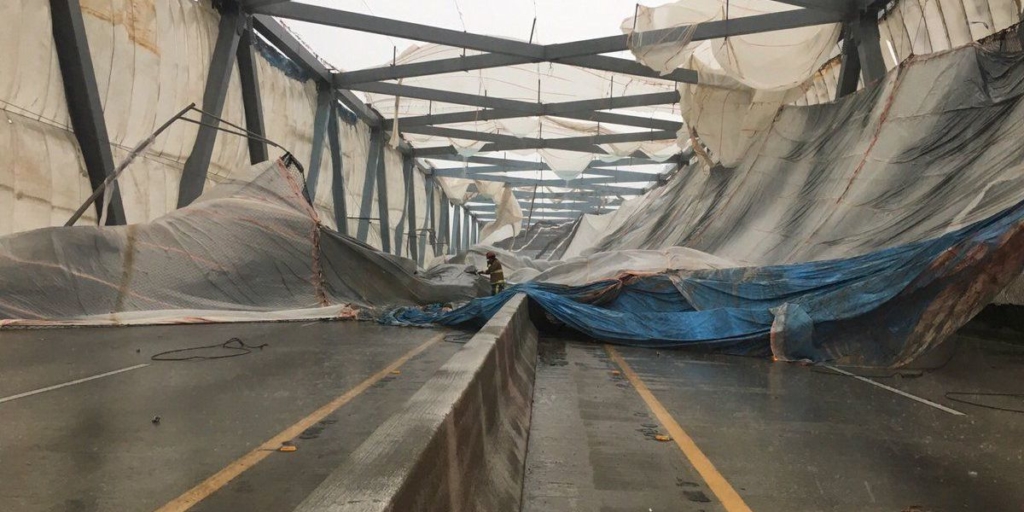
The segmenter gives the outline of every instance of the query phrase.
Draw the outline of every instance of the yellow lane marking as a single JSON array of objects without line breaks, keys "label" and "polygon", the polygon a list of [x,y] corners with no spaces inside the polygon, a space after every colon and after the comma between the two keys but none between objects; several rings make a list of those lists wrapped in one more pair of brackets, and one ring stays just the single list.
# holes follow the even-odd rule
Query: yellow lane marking
[{"label": "yellow lane marking", "polygon": [[445,334],[439,334],[403,355],[384,368],[291,426],[287,428],[170,502],[159,508],[156,512],[184,512],[226,485],[235,478],[260,462],[274,452],[285,442],[293,439],[365,391],[378,381],[389,375],[411,359],[442,339]]},{"label": "yellow lane marking", "polygon": [[652,393],[630,366],[612,346],[604,345],[611,359],[621,368],[623,373],[659,421],[669,433],[676,444],[691,464],[697,471],[728,512],[751,512],[751,510],[735,490],[691,438]]}]

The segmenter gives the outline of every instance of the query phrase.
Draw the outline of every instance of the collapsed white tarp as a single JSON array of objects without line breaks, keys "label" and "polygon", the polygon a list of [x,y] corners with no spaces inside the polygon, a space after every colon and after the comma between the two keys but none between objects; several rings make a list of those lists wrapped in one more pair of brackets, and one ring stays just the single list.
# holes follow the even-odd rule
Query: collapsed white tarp
[{"label": "collapsed white tarp", "polygon": [[[717,159],[725,166],[732,166],[741,161],[753,141],[769,124],[780,107],[803,96],[800,86],[815,74],[830,57],[835,48],[840,29],[838,24],[807,27],[694,42],[651,40],[641,35],[647,31],[687,26],[693,29],[701,23],[799,9],[790,5],[764,0],[685,0],[652,8],[639,6],[636,17],[627,18],[622,24],[623,31],[630,35],[631,48],[638,61],[665,74],[683,66],[699,73],[699,84],[679,84],[680,104],[684,121],[713,151]],[[688,139],[691,134],[681,134],[681,139]]]},{"label": "collapsed white tarp", "polygon": [[[70,122],[54,45],[48,1],[13,0],[0,3],[0,42],[6,49],[0,56],[0,150],[10,163],[0,168],[0,235],[63,224],[92,191]],[[173,114],[191,102],[202,105],[206,79],[217,36],[219,16],[208,0],[133,0],[129,1],[81,0],[83,15],[100,96],[115,163]],[[165,215],[176,207],[179,181],[184,163],[191,151],[198,130],[195,124],[178,122],[164,133],[123,173],[118,183],[128,223],[143,223]],[[310,161],[317,93],[314,81],[291,78],[258,51],[256,59],[267,137],[285,147],[304,163]],[[370,130],[364,123],[339,120],[343,186],[348,212],[348,231],[356,234],[365,191],[369,193],[368,217],[378,218],[378,180],[365,190]],[[394,241],[408,229],[401,155],[395,150],[385,147],[385,168],[392,252],[408,255],[408,243]],[[220,133],[213,151],[206,186],[211,187],[231,177],[231,173],[248,165],[247,143],[242,137]],[[331,151],[325,139],[314,203],[320,218],[329,227],[336,228]],[[237,125],[245,124],[238,70],[233,69],[221,117]],[[415,225],[428,223],[424,176],[417,175],[413,187],[417,203]],[[367,242],[381,248],[380,222],[371,221]],[[89,208],[80,224],[96,223],[95,210]]]}]

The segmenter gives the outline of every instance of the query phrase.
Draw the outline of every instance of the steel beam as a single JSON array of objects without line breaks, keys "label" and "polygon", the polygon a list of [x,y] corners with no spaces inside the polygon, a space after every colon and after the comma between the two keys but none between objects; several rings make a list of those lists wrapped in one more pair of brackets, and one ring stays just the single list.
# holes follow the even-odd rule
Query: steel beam
[{"label": "steel beam", "polygon": [[[618,183],[624,183],[628,181],[617,181],[611,177],[583,178],[579,178],[571,180],[551,179],[542,179],[492,175],[480,175],[469,177],[463,179],[471,179],[477,181],[506,183],[515,187],[535,186],[550,187],[575,188],[583,188],[601,185],[614,185]],[[462,177],[460,176],[446,176],[444,173],[436,176],[445,177]]]},{"label": "steel beam", "polygon": [[449,210],[450,202],[448,197],[443,190],[439,190],[440,195],[439,226],[437,232],[438,239],[435,251],[435,255],[450,254],[451,239],[450,235],[451,231],[450,213]]},{"label": "steel beam", "polygon": [[[698,24],[692,36],[691,41],[696,41],[765,32],[842,22],[849,19],[848,15],[840,12],[804,9],[736,18]],[[627,34],[550,45],[546,46],[546,57],[551,60],[577,56],[610,53],[630,50],[630,38],[644,46],[652,44],[663,44],[684,40],[690,27],[682,26],[674,28]]]},{"label": "steel beam", "polygon": [[841,64],[835,100],[856,92],[860,76],[861,67],[856,40],[855,29],[855,23],[846,23],[843,29],[843,37],[841,59]]},{"label": "steel beam", "polygon": [[463,220],[461,240],[461,246],[463,250],[468,250],[471,244],[470,236],[471,224],[473,221],[469,208],[463,208]]},{"label": "steel beam", "polygon": [[[383,133],[378,129],[378,152],[376,172],[378,209],[378,216],[380,224],[380,234],[382,251],[386,253],[391,253],[391,228],[389,218],[389,207],[385,153],[386,141]],[[395,242],[400,245],[400,240]]]},{"label": "steel beam", "polygon": [[[551,212],[534,212],[533,217],[535,221],[539,218],[576,219],[589,212],[575,211],[555,211]],[[485,221],[493,221],[495,212],[484,209],[472,210],[475,212],[481,214],[481,218],[485,219]]]},{"label": "steel beam", "polygon": [[[400,128],[404,130],[409,127],[447,124],[526,117],[533,115],[513,110],[495,109],[408,117],[400,119]],[[557,117],[590,121],[626,126],[630,126],[658,130],[680,130],[683,126],[681,122],[600,111],[561,112]],[[385,120],[385,125],[390,128],[392,120]]]},{"label": "steel beam", "polygon": [[[525,171],[521,169],[510,169],[497,166],[481,166],[479,167],[455,168],[437,168],[432,171],[433,176],[449,177],[487,181],[492,181],[486,178],[501,178],[507,176],[506,172],[514,172]],[[628,182],[646,182],[655,181],[664,177],[665,173],[646,173],[633,171],[593,168],[589,168],[581,172],[589,177],[607,177],[610,181],[627,183]]]},{"label": "steel beam", "polygon": [[211,60],[203,97],[203,112],[199,128],[190,155],[185,163],[180,181],[177,208],[187,206],[202,194],[218,132],[219,121],[215,116],[219,117],[222,112],[236,56],[241,34],[244,29],[244,18],[236,5],[227,2],[222,8],[218,31],[218,36]]},{"label": "steel beam", "polygon": [[862,76],[865,84],[870,84],[884,77],[886,73],[886,67],[881,53],[880,38],[877,22],[877,15],[872,12],[863,14],[856,24],[856,38],[858,54]]},{"label": "steel beam", "polygon": [[[547,164],[542,162],[533,162],[475,155],[467,157],[459,155],[445,154],[430,158],[434,160],[488,164],[504,168],[506,170],[551,170]],[[588,169],[627,167],[637,165],[653,165],[670,164],[678,162],[685,155],[681,154],[664,161],[659,161],[648,158],[639,158],[629,157],[610,162],[595,160],[588,164]]]},{"label": "steel beam", "polygon": [[367,165],[364,177],[364,184],[361,196],[357,232],[357,239],[364,243],[368,241],[368,237],[372,212],[372,205],[377,173],[377,161],[381,154],[378,148],[382,142],[382,135],[379,129],[372,129],[370,135],[370,146],[367,155]]},{"label": "steel beam", "polygon": [[417,207],[415,199],[415,185],[414,174],[416,171],[413,158],[403,157],[403,177],[405,181],[405,193],[406,207],[405,214],[408,234],[403,237],[396,233],[396,245],[401,244],[405,244],[408,249],[409,258],[417,262],[421,267],[423,263],[421,256],[422,252],[419,250],[417,237],[416,212]]},{"label": "steel beam", "polygon": [[334,208],[336,225],[339,232],[348,236],[348,223],[347,202],[343,172],[343,154],[341,146],[341,136],[336,103],[331,102],[331,110],[328,123],[328,136],[332,168],[332,197]]},{"label": "steel beam", "polygon": [[[112,153],[88,42],[79,0],[50,0],[53,36],[64,87],[65,96],[73,130],[79,146],[92,188],[94,192],[114,170]],[[106,225],[122,225],[127,223],[118,186],[107,191],[111,195],[106,217]],[[98,219],[103,217],[102,207],[103,201],[96,201],[95,206]]]},{"label": "steel beam", "polygon": [[373,93],[487,108],[500,109],[516,111],[533,116],[549,115],[553,116],[584,111],[607,110],[657,105],[674,104],[680,100],[677,90],[645,94],[556,103],[536,103],[434,89],[382,82],[355,84],[352,89]]},{"label": "steel beam", "polygon": [[[460,139],[491,141],[480,148],[480,152],[549,148],[590,153],[607,154],[605,150],[596,145],[607,144],[648,141],[676,140],[676,131],[650,131],[548,139],[536,138],[521,138],[507,135],[437,127],[414,127],[406,132]],[[441,147],[426,147],[413,150],[418,157],[441,149]]]},{"label": "steel beam", "polygon": [[530,58],[543,59],[545,51],[543,46],[520,41],[476,34],[372,16],[368,15],[305,4],[301,4],[288,2],[264,6],[257,9],[260,13],[282,18],[395,37],[487,52],[517,55]]},{"label": "steel beam", "polygon": [[[476,55],[372,68],[340,73],[336,76],[335,85],[343,86],[415,77],[502,67],[529,63],[542,62],[542,60],[525,58],[512,55],[487,53]],[[600,70],[627,75],[632,75],[675,82],[698,83],[698,76],[696,71],[688,69],[678,69],[664,75],[633,60],[599,55],[587,55],[552,61],[554,63]]]},{"label": "steel beam", "polygon": [[[564,211],[588,211],[603,206],[608,206],[616,204],[615,202],[603,202],[596,200],[591,201],[567,202],[558,204],[554,203],[530,201],[533,198],[524,198],[516,201],[524,208],[528,210],[532,202],[535,211],[543,210]],[[497,205],[490,202],[480,201],[470,207],[475,211],[496,211]],[[620,202],[616,197],[613,201]]]},{"label": "steel beam", "polygon": [[[549,200],[578,200],[599,197],[639,196],[647,191],[644,189],[637,189],[633,188],[627,189],[623,188],[619,190],[607,191],[583,191],[577,190],[565,192],[548,192],[538,191],[536,194],[536,199]],[[530,193],[525,191],[523,193]]]},{"label": "steel beam", "polygon": [[462,250],[461,239],[462,208],[458,205],[454,205],[452,212],[452,220],[451,243],[449,250],[449,254],[454,255],[459,253]]},{"label": "steel beam", "polygon": [[[440,155],[457,155],[456,147],[449,145],[429,147],[423,147],[415,151],[416,156],[420,158],[434,158]],[[608,153],[596,145],[592,148],[579,145],[576,147],[558,147],[562,150],[586,153],[594,153],[601,155]],[[648,156],[639,150],[638,150],[624,158],[642,158]],[[508,149],[499,147],[497,151],[503,151]],[[571,141],[572,144],[578,144],[580,141]]]},{"label": "steel beam", "polygon": [[[436,235],[436,223],[434,179],[430,176],[424,176],[425,199],[424,222],[421,228],[418,232],[417,240],[421,267],[425,264],[426,250],[427,244],[431,242],[431,247],[435,247],[429,238]],[[436,255],[436,248],[431,251]]]},{"label": "steel beam", "polygon": [[[492,53],[522,57],[526,62],[557,61],[574,57],[603,54],[629,50],[629,34],[546,46],[496,37],[480,35],[316,6],[288,2],[259,7],[256,11],[264,14],[318,24]],[[806,9],[738,18],[699,24],[692,40],[700,40],[801,27],[843,21],[847,17],[845,12]],[[661,43],[680,40],[684,37],[687,27],[668,29],[631,35]]]},{"label": "steel beam", "polygon": [[[252,20],[254,28],[265,38],[287,57],[301,67],[312,76],[326,83],[333,83],[332,74],[321,61],[276,20],[269,16],[263,15],[253,15]],[[347,90],[338,90],[338,99],[361,120],[371,127],[377,127],[381,125],[381,116],[364,102],[360,100]]]},{"label": "steel beam", "polygon": [[[253,34],[251,28],[246,30],[241,34],[236,54],[247,130],[260,138],[266,138],[265,127],[260,88],[254,50],[252,42]],[[247,141],[251,165],[269,160],[268,146],[265,141],[250,137]]]},{"label": "steel beam", "polygon": [[333,94],[328,84],[318,83],[317,88],[317,105],[314,118],[312,144],[310,157],[306,169],[306,188],[311,202],[315,200],[318,184],[319,174],[323,152],[324,142],[328,129],[329,120],[333,111]]}]

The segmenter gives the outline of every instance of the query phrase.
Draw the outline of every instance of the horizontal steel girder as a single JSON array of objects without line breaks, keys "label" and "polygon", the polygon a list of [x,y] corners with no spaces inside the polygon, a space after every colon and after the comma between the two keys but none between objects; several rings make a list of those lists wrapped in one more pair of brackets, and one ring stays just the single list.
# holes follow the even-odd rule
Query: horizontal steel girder
[{"label": "horizontal steel girder", "polygon": [[[581,200],[596,197],[605,197],[609,198],[621,196],[639,196],[646,192],[646,190],[633,188],[627,189],[623,188],[612,192],[604,191],[581,191],[577,190],[565,192],[550,192],[536,191],[536,199],[553,200]],[[532,199],[533,193],[531,189],[513,190],[517,194],[528,194]]]},{"label": "horizontal steel girder", "polygon": [[[554,219],[576,219],[589,212],[557,211],[559,212],[534,212],[532,220],[535,222],[539,220]],[[486,222],[494,220],[494,215],[487,216],[489,212],[481,212],[481,220]]]},{"label": "horizontal steel girder", "polygon": [[[436,125],[526,117],[532,115],[515,110],[492,109],[476,111],[406,117],[399,120],[400,129],[416,126]],[[680,130],[683,126],[682,122],[636,116],[632,115],[597,111],[561,112],[555,117],[559,117],[626,126],[631,126],[659,130]],[[389,129],[393,121],[385,120],[386,125]]]},{"label": "horizontal steel girder", "polygon": [[[491,169],[477,170],[480,168],[441,168],[435,169],[431,172],[432,176],[471,179],[481,181],[499,181],[508,176],[500,173],[509,169],[489,168]],[[584,179],[597,177],[608,178],[604,181],[624,183],[649,182],[657,181],[665,176],[658,173],[646,173],[630,171],[599,169],[588,169],[583,173],[588,174]]]},{"label": "horizontal steel girder", "polygon": [[[494,68],[530,63],[543,62],[543,59],[531,59],[512,55],[493,53],[485,53],[476,55],[381,67],[339,73],[334,81],[338,86],[342,86],[407,78]],[[662,74],[644,65],[632,60],[600,55],[585,55],[551,61],[555,63],[600,70],[615,73],[694,84],[698,83],[698,75],[693,69],[678,69],[666,74]]]},{"label": "horizontal steel girder", "polygon": [[[324,83],[333,84],[332,74],[321,61],[276,20],[269,16],[256,14],[252,17],[253,27],[266,39],[291,60]],[[380,126],[382,121],[381,116],[348,90],[338,89],[339,100],[360,119],[372,127]],[[275,5],[289,5],[285,2]]]},{"label": "horizontal steel girder", "polygon": [[[507,170],[552,170],[545,162],[533,162],[518,160],[511,160],[504,158],[481,156],[465,156],[445,154],[430,158],[436,160],[485,164],[501,167]],[[660,161],[647,158],[639,158],[629,157],[610,162],[595,160],[589,163],[587,169],[626,167],[636,165],[649,165],[672,164],[689,159],[689,149],[686,154],[677,155],[664,161]]]},{"label": "horizontal steel girder", "polygon": [[[591,197],[587,200],[569,201],[565,201],[557,203],[533,201],[532,195],[528,192],[524,195],[519,195],[517,201],[523,209],[529,209],[531,205],[536,209],[551,209],[569,211],[584,211],[600,206],[612,206],[619,205],[624,201],[616,197]],[[482,203],[484,207],[494,211],[496,205],[487,198],[482,197],[472,199],[471,202],[478,203]]]},{"label": "horizontal steel girder", "polygon": [[[341,28],[505,55],[520,57],[520,63],[551,61],[575,65],[585,64],[566,62],[567,59],[629,50],[629,34],[551,45],[542,45],[502,38],[464,32],[305,4],[283,2],[255,7],[257,12],[274,16]],[[847,13],[833,10],[805,9],[701,23],[690,38],[694,41],[846,21],[849,17]],[[631,35],[635,37],[665,43],[685,39],[688,26]],[[791,0],[795,2],[825,5],[825,1]],[[502,65],[510,65],[515,61],[507,60]],[[480,59],[479,64],[487,64],[487,59]],[[591,61],[588,66],[603,63]],[[345,78],[347,84],[356,83]],[[459,71],[480,68],[464,68]]]},{"label": "horizontal steel girder", "polygon": [[[570,180],[554,179],[542,179],[521,177],[485,175],[468,178],[477,181],[482,181],[506,183],[516,187],[531,186],[577,188],[582,188],[606,186],[613,186],[617,183],[626,183],[610,177],[578,178]],[[448,176],[451,177],[461,177],[459,176]]]},{"label": "horizontal steel girder", "polygon": [[[478,132],[464,130],[430,127],[418,127],[407,131],[408,132],[460,139],[491,141],[479,150],[485,152],[528,149],[541,149],[545,148],[606,154],[605,150],[596,145],[607,144],[650,141],[676,140],[675,131],[652,131],[546,139],[536,138],[520,138],[509,135]],[[440,148],[425,147],[414,150],[417,155],[427,154]]]},{"label": "horizontal steel girder", "polygon": [[[850,16],[841,12],[805,9],[788,11],[736,18],[699,24],[694,31],[691,40],[695,41],[766,32],[841,22],[846,21]],[[683,26],[673,28],[598,38],[545,46],[545,57],[550,60],[586,55],[609,53],[630,50],[629,43],[630,38],[656,42],[662,44],[684,40],[690,27]]]},{"label": "horizontal steel girder", "polygon": [[532,116],[557,116],[561,114],[585,111],[607,110],[657,105],[676,104],[679,100],[678,91],[669,91],[636,95],[552,103],[538,103],[500,98],[390,83],[377,82],[354,85],[352,89],[372,93],[471,106],[516,111]]}]

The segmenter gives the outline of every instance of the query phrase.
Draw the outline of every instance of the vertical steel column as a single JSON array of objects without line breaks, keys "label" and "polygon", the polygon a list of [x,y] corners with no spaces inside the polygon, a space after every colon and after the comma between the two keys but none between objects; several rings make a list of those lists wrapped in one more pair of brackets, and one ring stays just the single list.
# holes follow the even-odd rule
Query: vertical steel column
[{"label": "vertical steel column", "polygon": [[[52,28],[53,36],[62,77],[67,105],[74,133],[80,148],[93,190],[97,189],[114,170],[114,166],[110,143],[95,75],[79,0],[50,0]],[[113,187],[106,219],[106,225],[121,225],[127,223],[118,187]],[[98,218],[102,217],[102,201],[96,201],[95,206]]]},{"label": "vertical steel column", "polygon": [[880,47],[880,36],[877,21],[877,13],[872,11],[862,14],[857,23],[857,43],[859,60],[864,83],[869,85],[885,76],[886,70]]},{"label": "vertical steel column", "polygon": [[310,157],[306,170],[306,187],[311,203],[315,200],[323,152],[324,140],[326,135],[328,122],[332,111],[333,97],[332,87],[322,82],[317,82],[317,106],[314,119],[312,145]]},{"label": "vertical steel column", "polygon": [[223,3],[220,12],[221,16],[218,37],[211,60],[203,98],[203,114],[201,120],[203,125],[199,127],[191,153],[185,164],[179,186],[178,208],[187,206],[202,194],[218,132],[219,121],[212,116],[221,116],[235,60],[241,32],[243,28],[243,17],[236,2]]},{"label": "vertical steel column", "polygon": [[841,67],[838,79],[838,85],[835,100],[853,93],[857,90],[861,69],[855,32],[855,23],[846,23],[843,27],[843,40],[841,58]]},{"label": "vertical steel column", "polygon": [[408,249],[409,257],[417,262],[421,267],[423,263],[422,255],[422,251],[419,250],[417,236],[417,219],[415,185],[414,173],[417,172],[414,166],[414,161],[412,157],[403,157],[404,171],[406,182],[406,197],[407,203],[406,214],[408,218],[408,234],[406,238],[408,245]]},{"label": "vertical steel column", "polygon": [[357,232],[357,239],[362,242],[367,242],[372,212],[372,206],[374,190],[377,172],[377,161],[380,156],[379,148],[381,136],[381,131],[375,127],[370,133],[370,146],[367,155],[367,166],[365,176],[363,189],[360,202],[360,209]]},{"label": "vertical steel column", "polygon": [[460,246],[464,251],[469,249],[470,245],[470,226],[472,219],[468,208],[463,208],[463,222],[461,240],[461,244]]},{"label": "vertical steel column", "polygon": [[462,215],[460,205],[454,205],[452,215],[452,225],[451,244],[449,252],[450,254],[454,255],[459,253],[461,249],[461,227]]},{"label": "vertical steel column", "polygon": [[[257,136],[265,138],[265,127],[257,68],[255,58],[255,50],[252,43],[254,37],[252,27],[248,26],[240,37],[236,53],[237,65],[240,77],[242,97],[246,124],[246,129]],[[248,138],[248,146],[250,163],[255,164],[269,160],[268,148],[265,141]]]},{"label": "vertical steel column", "polygon": [[[422,266],[425,257],[427,244],[430,243],[433,250],[433,256],[437,256],[436,243],[436,221],[434,187],[434,181],[432,176],[425,176],[424,181],[426,204],[424,223],[418,237],[418,248]],[[435,237],[435,241],[430,239]]]},{"label": "vertical steel column", "polygon": [[440,191],[440,204],[438,214],[440,218],[440,225],[437,231],[437,245],[435,249],[435,254],[439,255],[446,254],[451,254],[451,227],[449,207],[450,203],[447,195],[442,189]]},{"label": "vertical steel column", "polygon": [[340,127],[338,123],[337,103],[332,101],[328,125],[328,136],[332,167],[332,197],[337,228],[340,233],[348,235],[348,224],[347,201],[344,182]]},{"label": "vertical steel column", "polygon": [[377,183],[378,205],[382,251],[386,253],[391,253],[391,228],[389,220],[389,209],[387,183],[386,162],[386,143],[383,132],[380,132],[378,145],[379,153],[377,163]]}]

